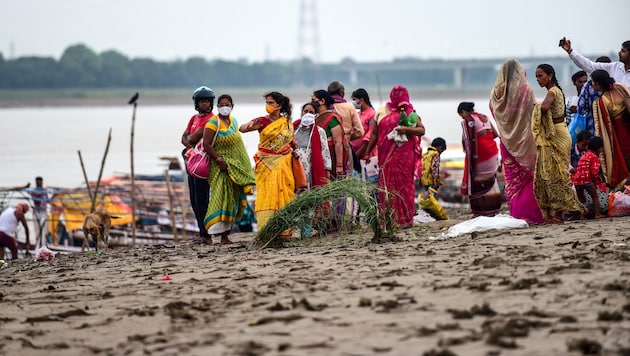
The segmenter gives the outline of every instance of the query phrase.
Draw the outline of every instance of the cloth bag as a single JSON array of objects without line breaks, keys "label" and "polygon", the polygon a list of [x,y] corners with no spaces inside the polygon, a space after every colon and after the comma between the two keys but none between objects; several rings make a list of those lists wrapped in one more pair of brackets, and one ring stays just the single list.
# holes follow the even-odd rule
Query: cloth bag
[{"label": "cloth bag", "polygon": [[308,185],[305,171],[300,159],[298,157],[297,159],[293,157],[292,160],[292,167],[295,183],[295,190],[302,189],[307,189]]},{"label": "cloth bag", "polygon": [[378,156],[374,156],[369,158],[370,159],[366,161],[360,160],[361,169],[362,173],[362,179],[367,180],[374,181],[378,179]]}]

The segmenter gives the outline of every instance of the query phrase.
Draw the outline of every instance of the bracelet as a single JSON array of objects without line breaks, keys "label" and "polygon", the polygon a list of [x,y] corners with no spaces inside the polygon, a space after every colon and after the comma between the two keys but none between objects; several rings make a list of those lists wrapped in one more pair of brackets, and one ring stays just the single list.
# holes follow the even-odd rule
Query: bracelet
[{"label": "bracelet", "polygon": [[568,50],[567,53],[570,54],[574,51],[573,50],[572,48]]}]

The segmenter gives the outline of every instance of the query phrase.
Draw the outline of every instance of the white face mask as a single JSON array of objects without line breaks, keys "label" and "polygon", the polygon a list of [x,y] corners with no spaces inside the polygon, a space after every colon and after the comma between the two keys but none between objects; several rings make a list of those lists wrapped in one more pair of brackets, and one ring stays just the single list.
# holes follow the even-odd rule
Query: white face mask
[{"label": "white face mask", "polygon": [[232,108],[228,106],[221,106],[223,107],[219,107],[219,114],[223,116],[229,116],[231,112]]},{"label": "white face mask", "polygon": [[310,113],[307,113],[302,116],[300,124],[302,126],[310,126],[314,124],[315,120],[315,115]]}]

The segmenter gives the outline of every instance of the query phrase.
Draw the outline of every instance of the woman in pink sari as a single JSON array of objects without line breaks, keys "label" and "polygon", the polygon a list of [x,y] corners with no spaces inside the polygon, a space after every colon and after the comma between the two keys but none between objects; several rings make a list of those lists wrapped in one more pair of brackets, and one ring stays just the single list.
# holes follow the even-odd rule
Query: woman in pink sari
[{"label": "woman in pink sari", "polygon": [[525,70],[517,60],[511,59],[504,62],[501,66],[490,97],[490,108],[495,119],[501,140],[500,149],[505,179],[505,194],[510,213],[513,217],[526,220],[529,224],[538,224],[543,223],[542,213],[535,198],[533,187],[534,173],[536,163],[537,151],[531,127],[532,112],[535,102],[533,91],[526,78]]},{"label": "woman in pink sari", "polygon": [[415,168],[421,156],[420,137],[424,135],[425,129],[420,118],[415,112],[412,105],[409,101],[409,93],[405,87],[398,85],[393,87],[390,94],[390,101],[386,105],[387,114],[377,123],[377,127],[372,133],[366,152],[370,152],[376,144],[378,151],[378,161],[380,172],[378,179],[379,189],[379,205],[382,212],[389,207],[393,212],[393,220],[399,227],[408,227],[412,226],[415,210]]}]

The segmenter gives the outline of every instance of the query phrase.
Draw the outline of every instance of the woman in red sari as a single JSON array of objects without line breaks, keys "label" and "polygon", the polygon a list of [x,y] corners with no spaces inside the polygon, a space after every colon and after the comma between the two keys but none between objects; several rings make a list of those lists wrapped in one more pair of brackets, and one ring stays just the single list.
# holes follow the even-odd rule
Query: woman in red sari
[{"label": "woman in red sari", "polygon": [[316,124],[325,130],[333,165],[331,175],[332,179],[345,177],[348,164],[349,154],[350,150],[343,131],[343,124],[341,116],[333,110],[334,100],[326,90],[315,90],[312,95],[312,102],[318,107],[318,111],[316,115]]},{"label": "woman in red sari", "polygon": [[487,116],[474,111],[474,102],[461,102],[456,110],[462,119],[463,137],[463,144],[466,154],[464,174],[461,190],[462,194],[469,196],[470,205],[473,215],[477,216],[481,215],[492,216],[498,213],[502,202],[501,193],[495,177],[499,166],[498,155],[498,147],[494,139],[498,137],[498,134]]},{"label": "woman in red sari", "polygon": [[409,101],[409,93],[405,87],[397,85],[390,91],[390,101],[385,105],[387,113],[379,122],[370,139],[366,152],[370,152],[376,144],[378,151],[378,162],[380,170],[378,180],[380,190],[379,195],[379,205],[382,212],[389,207],[393,212],[393,220],[399,227],[408,227],[412,226],[415,213],[415,172],[417,164],[421,157],[420,138],[426,132],[421,119],[415,112],[413,106]]},{"label": "woman in red sari", "polygon": [[594,70],[591,76],[593,87],[603,94],[593,105],[596,132],[604,141],[604,150],[602,164],[602,168],[605,173],[607,181],[611,186],[616,186],[630,176],[630,109],[625,104],[630,98],[630,93],[626,85],[615,83],[614,79],[610,77],[608,72],[601,70]]}]

